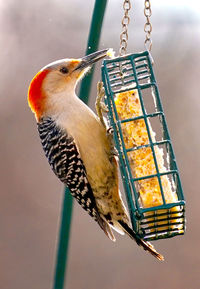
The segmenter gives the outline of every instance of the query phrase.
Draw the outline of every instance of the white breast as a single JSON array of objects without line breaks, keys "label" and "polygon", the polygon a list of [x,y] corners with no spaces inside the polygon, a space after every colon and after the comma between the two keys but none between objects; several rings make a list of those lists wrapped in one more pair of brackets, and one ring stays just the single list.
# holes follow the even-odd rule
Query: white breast
[{"label": "white breast", "polygon": [[88,180],[92,182],[103,181],[107,170],[112,170],[110,162],[108,158],[109,146],[109,142],[108,142],[105,129],[96,116],[89,107],[85,105],[82,101],[75,96],[68,101],[66,105],[65,109],[63,108],[62,112],[56,116],[56,121],[58,125],[67,130],[68,134],[70,134],[75,140],[77,144],[89,178],[93,178],[95,171],[95,177],[99,180]]}]

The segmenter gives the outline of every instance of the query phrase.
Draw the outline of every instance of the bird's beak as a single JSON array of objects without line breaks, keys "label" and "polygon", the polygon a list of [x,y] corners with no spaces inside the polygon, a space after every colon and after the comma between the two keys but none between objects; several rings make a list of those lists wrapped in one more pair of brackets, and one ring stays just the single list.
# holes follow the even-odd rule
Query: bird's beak
[{"label": "bird's beak", "polygon": [[107,56],[107,53],[109,49],[103,49],[105,50],[101,50],[88,55],[82,58],[81,58],[79,63],[75,69],[75,70],[79,70],[81,71],[86,68],[92,65],[96,62],[102,59]]}]

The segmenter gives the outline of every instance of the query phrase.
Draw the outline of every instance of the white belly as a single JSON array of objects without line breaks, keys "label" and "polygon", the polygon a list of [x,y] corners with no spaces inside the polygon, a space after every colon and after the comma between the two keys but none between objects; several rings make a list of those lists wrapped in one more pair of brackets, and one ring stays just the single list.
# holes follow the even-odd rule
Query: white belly
[{"label": "white belly", "polygon": [[[77,145],[86,169],[89,181],[91,184],[91,186],[98,181],[99,183],[103,181],[108,170],[112,170],[112,166],[109,160],[108,155],[110,147],[107,138],[105,129],[96,116],[89,107],[88,107],[81,101],[77,98],[73,104],[73,106],[68,106],[67,113],[63,112],[57,119],[57,123],[62,127],[66,129],[68,133],[74,138]],[[94,175],[94,170],[95,172],[95,178]]]}]

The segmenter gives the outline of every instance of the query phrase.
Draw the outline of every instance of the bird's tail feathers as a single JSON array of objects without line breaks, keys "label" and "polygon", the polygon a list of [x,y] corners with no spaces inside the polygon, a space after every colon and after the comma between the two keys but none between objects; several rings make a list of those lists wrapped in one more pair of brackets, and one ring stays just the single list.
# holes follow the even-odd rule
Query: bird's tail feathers
[{"label": "bird's tail feathers", "polygon": [[97,221],[99,225],[109,239],[114,242],[116,241],[116,239],[113,233],[111,228],[105,220],[99,215],[97,219]]},{"label": "bird's tail feathers", "polygon": [[118,221],[121,226],[125,232],[129,235],[131,239],[134,239],[139,246],[143,247],[143,249],[147,251],[151,254],[156,258],[161,261],[164,261],[164,257],[160,254],[159,254],[151,243],[143,240],[138,237],[137,236],[135,232],[124,222],[120,220]]}]

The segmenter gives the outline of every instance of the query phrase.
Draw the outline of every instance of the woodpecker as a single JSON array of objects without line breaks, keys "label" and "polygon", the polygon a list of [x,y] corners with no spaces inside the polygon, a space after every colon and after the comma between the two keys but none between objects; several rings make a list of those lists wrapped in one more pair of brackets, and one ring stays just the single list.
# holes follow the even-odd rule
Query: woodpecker
[{"label": "woodpecker", "polygon": [[64,59],[53,62],[41,69],[31,81],[28,92],[28,102],[31,109],[35,115],[39,134],[44,151],[50,165],[53,171],[56,175],[69,189],[72,195],[78,202],[100,226],[108,237],[115,242],[115,237],[112,231],[112,228],[121,234],[126,233],[140,245],[158,259],[163,261],[163,256],[158,253],[151,244],[139,238],[131,228],[129,218],[118,187],[118,168],[117,159],[113,152],[111,141],[107,134],[107,130],[98,117],[92,110],[77,97],[75,90],[77,84],[89,70],[94,63],[107,56],[108,49],[104,49],[78,59]]}]

